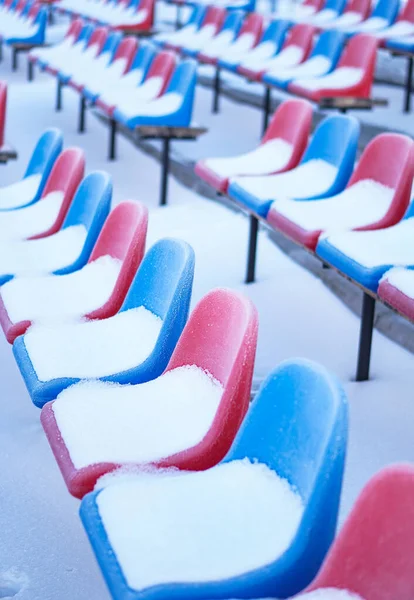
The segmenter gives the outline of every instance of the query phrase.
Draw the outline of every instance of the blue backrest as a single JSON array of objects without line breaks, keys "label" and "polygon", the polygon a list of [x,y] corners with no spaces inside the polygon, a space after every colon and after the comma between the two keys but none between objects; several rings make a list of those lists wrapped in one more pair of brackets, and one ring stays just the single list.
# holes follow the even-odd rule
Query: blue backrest
[{"label": "blue backrest", "polygon": [[63,148],[63,136],[61,130],[52,128],[45,131],[38,140],[32,154],[24,175],[24,178],[34,175],[41,175],[41,181],[35,200],[39,199],[54,164],[56,160]]},{"label": "blue backrest", "polygon": [[189,19],[186,23],[185,26],[192,24],[196,25],[198,29],[200,27],[204,19],[207,9],[207,5],[195,5],[190,15]]},{"label": "blue backrest", "polygon": [[261,38],[260,43],[271,41],[275,43],[277,49],[281,48],[285,38],[287,31],[290,26],[290,22],[286,20],[274,20],[276,21],[271,21],[267,28],[264,31]]},{"label": "blue backrest", "polygon": [[[79,186],[61,228],[65,228],[78,225],[84,225],[88,231],[95,226],[96,219],[103,224],[103,222],[109,212],[112,196],[112,184],[111,179],[108,173],[101,171],[96,171],[86,176],[82,181]],[[103,212],[104,216],[102,221]]]},{"label": "blue backrest", "polygon": [[322,33],[316,43],[313,49],[310,57],[318,56],[322,55],[328,58],[332,61],[332,67],[335,67],[345,46],[347,38],[345,34],[339,31],[333,30],[329,30]]},{"label": "blue backrest", "polygon": [[325,10],[333,10],[341,14],[344,10],[347,3],[347,0],[327,0],[323,8]]},{"label": "blue backrest", "polygon": [[237,35],[240,29],[244,19],[244,12],[239,10],[229,11],[224,21],[223,25],[220,31],[225,31],[230,30],[234,31],[235,36]]},{"label": "blue backrest", "polygon": [[34,2],[34,0],[29,0],[24,7],[21,13],[21,17],[26,17],[32,6]]},{"label": "blue backrest", "polygon": [[385,19],[391,23],[393,23],[397,17],[400,7],[400,0],[378,0],[378,1],[372,13],[371,17],[380,17]]},{"label": "blue backrest", "polygon": [[108,36],[101,50],[100,55],[108,53],[108,57],[115,54],[117,48],[122,39],[122,32],[111,32]]},{"label": "blue backrest", "polygon": [[84,42],[86,47],[87,42],[92,34],[94,27],[93,25],[89,23],[90,24],[85,24],[82,28],[76,42]]},{"label": "blue backrest", "polygon": [[197,62],[192,59],[187,59],[179,62],[176,66],[165,93],[175,92],[185,96],[190,94],[193,99],[194,95],[194,90],[196,82]]},{"label": "blue backrest", "polygon": [[140,42],[140,44],[131,65],[130,71],[137,69],[141,70],[143,74],[143,79],[144,79],[150,67],[152,61],[157,52],[156,48],[151,43],[145,42]]}]

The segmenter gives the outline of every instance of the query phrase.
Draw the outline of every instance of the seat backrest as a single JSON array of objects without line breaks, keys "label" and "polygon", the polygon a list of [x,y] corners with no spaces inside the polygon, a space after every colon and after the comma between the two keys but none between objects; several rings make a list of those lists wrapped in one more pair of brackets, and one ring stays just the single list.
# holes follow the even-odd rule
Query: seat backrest
[{"label": "seat backrest", "polygon": [[77,40],[78,42],[82,42],[86,45],[88,41],[94,30],[94,26],[90,23],[85,23],[87,24],[84,24],[80,32],[79,36]]},{"label": "seat backrest", "polygon": [[263,16],[257,13],[249,13],[245,18],[241,27],[239,31],[238,38],[244,34],[249,33],[253,35],[257,41],[260,37],[263,29],[264,24],[264,20]]},{"label": "seat backrest", "polygon": [[378,0],[372,12],[372,17],[378,17],[386,19],[389,23],[393,23],[397,17],[399,11],[400,5],[400,0]]},{"label": "seat backrest", "polygon": [[243,21],[244,15],[243,11],[233,10],[235,11],[229,11],[224,21],[222,26],[221,31],[231,30],[234,31],[235,36],[237,35],[242,25]]},{"label": "seat backrest", "polygon": [[155,47],[151,44],[146,42],[140,42],[139,46],[131,65],[130,71],[138,69],[142,72],[142,78],[145,78],[154,59],[156,55],[156,51]]},{"label": "seat backrest", "polygon": [[87,47],[88,48],[95,46],[97,50],[96,54],[99,54],[103,47],[107,38],[108,34],[108,29],[105,27],[97,27],[92,34],[88,40]]},{"label": "seat backrest", "polygon": [[284,41],[283,48],[284,49],[290,46],[297,46],[303,49],[304,53],[303,61],[308,57],[308,56],[311,51],[313,42],[314,35],[316,30],[312,25],[304,24],[299,24],[293,26],[288,32],[286,36]]},{"label": "seat backrest", "polygon": [[4,146],[5,142],[6,113],[7,111],[7,81],[0,81],[0,148]]},{"label": "seat backrest", "polygon": [[65,39],[70,38],[73,40],[74,44],[78,39],[81,32],[82,31],[83,23],[82,19],[74,19],[70,24],[69,28],[67,30],[65,35]]},{"label": "seat backrest", "polygon": [[321,10],[325,2],[325,0],[304,0],[303,5],[303,6],[307,6],[315,8],[316,12],[317,11]]},{"label": "seat backrest", "polygon": [[79,225],[84,225],[87,230],[94,226],[96,218],[101,217],[96,211],[106,212],[105,218],[109,212],[110,205],[112,197],[112,184],[110,176],[106,172],[100,171],[95,171],[84,178],[78,187],[73,201],[63,224],[63,228]]},{"label": "seat backrest", "polygon": [[114,32],[110,32],[105,41],[101,49],[101,55],[106,54],[108,55],[108,61],[110,56],[113,57],[117,49],[122,40],[122,33],[116,31]]},{"label": "seat backrest", "polygon": [[53,166],[63,147],[63,136],[61,130],[52,128],[45,131],[38,140],[33,151],[24,175],[24,178],[34,175],[41,175],[41,182],[39,186],[39,191],[34,200],[39,198]]},{"label": "seat backrest", "polygon": [[344,11],[344,13],[352,12],[353,13],[358,13],[362,15],[362,20],[365,20],[369,16],[371,8],[371,0],[350,0],[350,1]]},{"label": "seat backrest", "polygon": [[35,0],[28,0],[30,1],[26,2],[21,11],[21,17],[23,18],[27,17],[27,16],[34,1]]},{"label": "seat backrest", "polygon": [[15,11],[16,15],[22,14],[24,9],[25,8],[27,3],[26,0],[19,0],[15,8]]},{"label": "seat backrest", "polygon": [[328,30],[321,33],[311,53],[311,57],[318,56],[324,56],[328,58],[332,61],[332,67],[335,67],[345,47],[346,39],[346,34],[336,30]]},{"label": "seat backrest", "polygon": [[168,86],[174,71],[176,64],[176,58],[174,53],[167,51],[161,51],[153,59],[147,72],[146,79],[147,80],[153,77],[159,77],[163,79],[163,85],[160,94],[164,93]]},{"label": "seat backrest", "polygon": [[378,41],[372,36],[364,34],[359,34],[351,38],[344,51],[338,63],[338,67],[350,67],[361,68],[367,73],[373,73],[375,67],[378,44]]},{"label": "seat backrest", "polygon": [[202,27],[208,25],[212,25],[216,26],[217,31],[221,26],[223,24],[226,13],[225,9],[221,7],[212,5],[208,7],[202,22]]},{"label": "seat backrest", "polygon": [[28,19],[32,21],[34,21],[36,18],[39,12],[41,7],[40,4],[36,3],[33,3],[29,10],[28,15]]},{"label": "seat backrest", "polygon": [[341,14],[344,10],[346,6],[347,2],[347,0],[326,0],[325,4],[323,8],[325,10],[333,10],[338,13]]},{"label": "seat backrest", "polygon": [[274,43],[277,50],[281,47],[284,41],[291,24],[288,20],[275,20],[270,22],[268,26],[263,31],[260,41],[260,43],[265,43],[270,41]]},{"label": "seat backrest", "polygon": [[125,65],[124,72],[127,72],[130,68],[138,47],[138,43],[137,39],[131,36],[125,36],[119,44],[113,56],[112,63],[116,61],[121,59],[125,60]]},{"label": "seat backrest", "polygon": [[407,0],[407,1],[400,13],[397,20],[400,21],[407,21],[413,23],[414,23],[414,0]]},{"label": "seat backrest", "polygon": [[186,22],[185,26],[190,25],[194,25],[198,28],[202,26],[201,25],[204,19],[205,14],[207,10],[207,6],[202,4],[195,4],[187,22]]},{"label": "seat backrest", "polygon": [[328,587],[346,589],[368,600],[412,600],[414,596],[414,501],[414,469],[412,465],[394,465],[384,469],[372,478],[364,488],[332,546],[322,567],[316,578],[307,591]]},{"label": "seat backrest", "polygon": [[190,101],[191,107],[193,103],[196,83],[197,83],[197,64],[195,60],[189,59],[181,60],[176,66],[165,93],[177,93]]}]

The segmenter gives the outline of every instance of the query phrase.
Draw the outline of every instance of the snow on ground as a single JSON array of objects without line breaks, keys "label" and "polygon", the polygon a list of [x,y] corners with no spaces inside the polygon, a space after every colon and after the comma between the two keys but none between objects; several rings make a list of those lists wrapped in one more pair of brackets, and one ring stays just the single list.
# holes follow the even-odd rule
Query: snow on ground
[{"label": "snow on ground", "polygon": [[[0,186],[12,182],[22,174],[35,141],[46,127],[54,125],[63,128],[66,146],[79,144],[85,148],[88,170],[107,169],[114,178],[115,200],[138,199],[150,207],[149,243],[165,235],[183,237],[195,247],[196,259],[193,304],[212,287],[224,285],[245,291],[257,305],[260,317],[260,330],[255,379],[261,379],[283,359],[301,356],[321,362],[338,375],[344,383],[350,400],[350,441],[341,513],[342,522],[366,480],[384,465],[394,461],[414,461],[414,446],[412,442],[414,361],[412,355],[376,332],[374,338],[371,382],[354,383],[359,321],[319,280],[293,262],[261,234],[258,261],[258,283],[247,287],[242,284],[246,254],[248,223],[244,216],[195,195],[172,179],[170,183],[170,207],[157,209],[160,170],[158,163],[119,138],[119,160],[113,164],[106,161],[108,133],[103,125],[88,114],[88,132],[82,136],[76,133],[78,99],[72,91],[64,90],[64,112],[54,113],[54,80],[42,75],[31,85],[24,84],[24,60],[19,73],[12,75],[7,55],[0,67],[0,76],[10,81],[7,138],[19,150],[19,161],[0,168]],[[79,502],[69,496],[40,426],[38,410],[33,407],[6,340],[0,335],[0,379],[2,403],[0,425],[1,482],[0,487],[0,597],[7,597],[6,588],[20,600],[110,600],[78,517]],[[183,145],[193,159],[214,153],[228,156],[250,150],[259,138],[261,112],[224,100],[222,113],[215,117],[209,113],[211,92],[198,88],[196,120],[208,124],[212,131],[197,143],[176,144],[179,151]]]}]

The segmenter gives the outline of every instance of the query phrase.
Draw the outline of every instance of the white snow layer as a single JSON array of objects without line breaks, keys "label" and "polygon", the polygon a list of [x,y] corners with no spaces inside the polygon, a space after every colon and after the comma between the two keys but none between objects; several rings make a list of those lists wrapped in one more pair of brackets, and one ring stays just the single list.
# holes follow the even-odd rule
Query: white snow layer
[{"label": "white snow layer", "polygon": [[110,543],[129,586],[134,589],[139,590],[160,584],[216,581],[240,575],[265,566],[278,559],[292,541],[303,513],[303,506],[300,496],[294,492],[287,482],[262,463],[252,464],[246,459],[218,465],[210,470],[194,473],[165,473],[160,476],[132,476],[111,484],[100,492],[97,498],[98,509]]},{"label": "white snow layer", "polygon": [[414,299],[414,271],[411,269],[398,267],[388,270],[383,277],[383,280],[385,280],[408,297]]},{"label": "white snow layer", "polygon": [[330,232],[335,231],[341,231],[369,225],[383,218],[389,209],[394,195],[394,190],[373,180],[361,180],[338,194],[328,198],[302,202],[289,199],[276,200],[273,204],[272,208],[307,231],[321,230]]},{"label": "white snow layer", "polygon": [[6,283],[1,289],[1,296],[9,317],[13,323],[26,320],[44,323],[77,319],[104,305],[109,298],[114,288],[122,263],[110,256],[102,256],[77,271],[66,275],[51,275],[24,277],[18,277]]},{"label": "white snow layer", "polygon": [[163,321],[141,305],[140,307],[121,312],[107,319],[76,323],[69,323],[48,327],[44,325],[35,325],[25,334],[25,345],[39,380],[44,381],[61,377],[94,378],[118,373],[139,365],[151,354],[157,340]]},{"label": "white snow layer", "polygon": [[245,154],[236,157],[207,159],[204,164],[221,177],[228,177],[246,175],[260,175],[275,172],[287,165],[292,155],[293,149],[293,145],[281,138],[276,138],[263,143],[254,150]]},{"label": "white snow layer", "polygon": [[369,33],[381,30],[386,28],[389,24],[388,20],[384,18],[380,17],[370,17],[370,18],[362,22],[355,27],[350,30],[354,33]]},{"label": "white snow layer", "polygon": [[324,75],[330,70],[332,63],[330,59],[322,55],[318,55],[313,57],[301,64],[290,67],[286,67],[274,68],[266,73],[268,75],[273,75],[283,82],[302,77],[308,78],[308,77],[312,78]]},{"label": "white snow layer", "polygon": [[381,31],[374,33],[373,35],[381,39],[389,39],[398,37],[403,36],[409,36],[414,34],[414,23],[407,21],[399,21]]},{"label": "white snow layer", "polygon": [[360,596],[354,593],[347,590],[334,588],[322,588],[317,590],[297,596],[297,600],[363,600]]},{"label": "white snow layer", "polygon": [[357,25],[362,21],[362,15],[357,12],[350,11],[341,15],[337,18],[333,20],[326,23],[321,24],[321,27],[325,29],[338,29],[342,30],[352,26]]},{"label": "white snow layer", "polygon": [[0,212],[0,243],[9,240],[21,240],[36,235],[44,233],[54,225],[59,214],[64,197],[64,193],[60,191],[56,191],[50,193],[39,201],[31,205],[21,209],[4,212]]},{"label": "white snow layer", "polygon": [[280,174],[250,177],[232,178],[230,183],[237,183],[248,192],[261,199],[292,198],[305,198],[320,195],[330,188],[336,178],[338,170],[337,167],[321,159],[315,159],[306,162],[291,170]]},{"label": "white snow layer", "polygon": [[0,209],[11,209],[21,207],[31,202],[35,197],[41,182],[41,174],[29,176],[7,186],[0,188]]},{"label": "white snow layer", "polygon": [[35,240],[0,242],[0,275],[7,274],[24,275],[38,273],[49,273],[70,265],[78,258],[81,253],[87,234],[86,228],[82,225],[78,225],[65,228],[50,236]]},{"label": "white snow layer", "polygon": [[364,70],[359,68],[351,67],[339,67],[331,73],[321,77],[306,79],[298,79],[294,81],[295,84],[303,88],[313,91],[328,89],[341,89],[356,85],[361,81],[364,75]]},{"label": "white snow layer", "polygon": [[168,372],[153,381],[137,385],[121,385],[99,382],[82,382],[63,391],[53,405],[53,409],[60,433],[67,447],[74,466],[78,469],[95,463],[106,462],[125,464],[136,464],[153,462],[195,446],[202,440],[212,425],[223,391],[223,386],[202,369],[193,365],[178,368]]},{"label": "white snow layer", "polygon": [[313,25],[317,26],[322,25],[327,22],[329,22],[338,17],[338,11],[331,9],[325,9],[316,13],[308,22]]}]

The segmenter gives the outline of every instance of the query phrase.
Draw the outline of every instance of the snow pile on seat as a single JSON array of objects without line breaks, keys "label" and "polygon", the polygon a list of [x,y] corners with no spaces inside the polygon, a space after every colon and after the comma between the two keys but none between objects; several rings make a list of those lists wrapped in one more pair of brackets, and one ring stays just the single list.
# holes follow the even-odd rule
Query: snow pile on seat
[{"label": "snow pile on seat", "polygon": [[202,29],[197,31],[194,35],[189,36],[183,40],[181,46],[187,49],[193,49],[195,50],[201,48],[204,44],[209,42],[214,36],[217,30],[216,25],[212,24],[206,24]]},{"label": "snow pile on seat", "polygon": [[84,82],[89,92],[98,94],[112,88],[117,84],[124,72],[127,64],[127,59],[123,58],[119,58],[112,63],[106,68],[96,70],[96,64],[94,70],[88,75],[88,79]]},{"label": "snow pile on seat", "polygon": [[113,55],[109,51],[101,54],[92,62],[84,65],[80,64],[75,75],[72,77],[78,85],[88,85],[93,80],[94,82],[99,80],[100,78],[104,78]]},{"label": "snow pile on seat", "polygon": [[369,33],[384,29],[389,25],[388,20],[382,17],[372,17],[356,26],[355,29],[352,29],[352,32],[359,33]]},{"label": "snow pile on seat", "polygon": [[331,232],[337,230],[341,231],[366,226],[376,222],[383,218],[389,209],[394,195],[394,190],[373,180],[361,180],[338,194],[328,198],[305,202],[300,202],[289,199],[276,200],[273,206],[278,213],[283,215],[307,231],[321,230]]},{"label": "snow pile on seat", "polygon": [[[129,96],[134,93],[137,86],[142,83],[144,73],[142,69],[136,68],[124,75],[119,81],[116,87],[104,91],[104,93],[100,94],[100,100],[109,106],[115,105],[119,104],[122,99]],[[151,78],[151,80],[157,79],[159,78]]]},{"label": "snow pile on seat", "polygon": [[64,275],[52,275],[15,278],[1,287],[1,296],[11,322],[16,323],[20,321],[44,322],[70,320],[78,318],[104,305],[110,297],[115,285],[122,262],[109,256],[102,256],[75,272]]},{"label": "snow pile on seat", "polygon": [[[131,91],[128,89],[126,94],[121,97],[118,96],[119,100],[116,105],[120,111],[126,114],[139,114],[140,104],[143,103],[148,102],[156,98],[160,93],[164,84],[164,79],[158,76],[154,76],[144,81],[142,85]],[[116,88],[108,91],[112,94],[113,98],[118,88]],[[105,95],[101,95],[102,100]]]},{"label": "snow pile on seat", "polygon": [[272,563],[289,547],[303,514],[302,499],[290,487],[288,483],[262,463],[252,464],[246,459],[222,464],[203,472],[132,476],[103,489],[97,497],[98,509],[111,546],[129,586],[134,589],[142,589],[159,584],[217,581],[246,573]]},{"label": "snow pile on seat", "polygon": [[152,381],[134,386],[99,382],[83,382],[62,392],[53,406],[54,416],[75,468],[79,469],[92,464],[104,462],[127,464],[154,462],[194,446],[202,440],[210,428],[216,414],[223,391],[222,385],[202,369],[194,365],[177,368]]},{"label": "snow pile on seat", "polygon": [[312,58],[301,64],[290,67],[283,66],[278,69],[273,69],[265,73],[270,76],[275,75],[279,80],[288,81],[292,79],[302,77],[306,78],[310,77],[311,78],[323,75],[328,72],[331,66],[331,61],[324,56],[320,55]]},{"label": "snow pile on seat", "polygon": [[394,287],[400,291],[408,297],[414,299],[414,271],[410,269],[396,267],[386,272],[381,281],[386,281]]},{"label": "snow pile on seat", "polygon": [[321,159],[316,159],[307,161],[296,168],[281,174],[259,177],[244,177],[231,179],[231,183],[238,183],[243,189],[261,199],[278,198],[286,197],[289,198],[305,198],[319,195],[325,192],[333,183],[337,175],[338,170],[337,167]]},{"label": "snow pile on seat", "polygon": [[342,30],[347,28],[351,26],[358,25],[362,20],[362,16],[359,12],[350,11],[346,13],[341,15],[336,19],[322,25],[323,29],[338,29]]},{"label": "snow pile on seat", "polygon": [[45,232],[53,226],[59,214],[64,197],[64,193],[60,191],[55,191],[42,198],[40,201],[19,210],[14,210],[6,212],[0,212],[0,242],[11,240],[21,240]]},{"label": "snow pile on seat", "polygon": [[356,594],[347,590],[334,588],[323,588],[315,591],[298,596],[297,600],[363,600],[363,598]]},{"label": "snow pile on seat", "polygon": [[341,89],[356,85],[362,80],[364,74],[364,70],[356,67],[340,67],[324,77],[306,79],[300,80],[302,79],[295,80],[295,85],[296,85],[309,90],[332,89]]},{"label": "snow pile on seat", "polygon": [[183,101],[183,96],[180,94],[175,92],[171,92],[149,102],[145,102],[132,108],[132,107],[127,111],[123,111],[126,116],[129,117],[137,116],[148,117],[166,116],[177,111],[180,107]]},{"label": "snow pile on seat", "polygon": [[372,33],[374,36],[383,39],[389,39],[398,37],[403,36],[408,36],[414,34],[414,23],[407,21],[400,21],[395,23],[382,32],[381,31]]},{"label": "snow pile on seat", "polygon": [[336,10],[330,9],[325,9],[315,14],[310,21],[311,24],[315,26],[319,25],[323,25],[323,24],[332,20],[338,16],[338,12]]},{"label": "snow pile on seat", "polygon": [[248,68],[251,66],[259,68],[264,60],[270,60],[270,56],[271,58],[275,52],[276,47],[274,41],[269,40],[261,43],[250,51],[246,57],[240,63],[241,66]]},{"label": "snow pile on seat", "polygon": [[73,263],[80,255],[86,239],[87,233],[86,229],[82,224],[63,229],[50,236],[35,240],[0,242],[0,274],[10,274],[21,275],[47,273],[63,268]]},{"label": "snow pile on seat", "polygon": [[254,150],[250,152],[236,157],[207,159],[204,164],[210,169],[222,177],[229,177],[237,175],[259,175],[273,172],[281,169],[288,164],[293,152],[293,145],[280,138],[276,138],[264,143]]},{"label": "snow pile on seat", "polygon": [[377,266],[386,265],[406,266],[414,265],[414,246],[412,242],[414,234],[414,218],[406,219],[391,227],[378,230],[357,232],[353,231],[344,232],[336,234],[327,238],[329,243],[351,259],[360,264],[369,268]]},{"label": "snow pile on seat", "polygon": [[303,58],[304,52],[301,47],[292,45],[284,49],[278,54],[273,58],[262,65],[263,69],[266,69],[267,72],[271,72],[296,65],[301,62]]},{"label": "snow pile on seat", "polygon": [[25,345],[39,380],[46,381],[59,377],[92,378],[115,374],[129,369],[141,364],[153,352],[162,324],[162,320],[144,307],[140,307],[121,312],[107,319],[77,323],[70,323],[49,327],[37,325],[31,328],[25,336]]},{"label": "snow pile on seat", "polygon": [[[252,48],[255,41],[255,37],[253,33],[247,32],[241,35],[230,45],[226,51],[219,55],[221,59],[227,62],[231,62],[234,61],[238,62],[243,54],[248,51]],[[207,51],[206,54],[210,56],[210,55]]]},{"label": "snow pile on seat", "polygon": [[41,175],[32,175],[7,186],[0,188],[0,209],[11,209],[26,205],[31,202],[36,195],[41,181]]},{"label": "snow pile on seat", "polygon": [[206,49],[203,49],[203,54],[211,58],[217,58],[225,49],[230,47],[233,42],[234,38],[234,32],[230,30],[226,30],[221,32],[214,38]]}]

